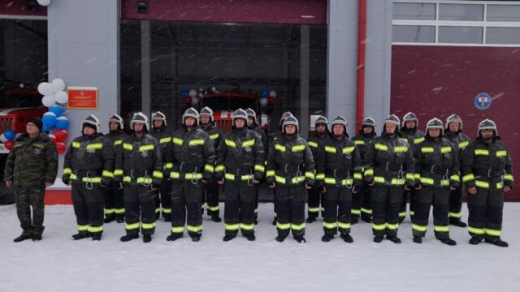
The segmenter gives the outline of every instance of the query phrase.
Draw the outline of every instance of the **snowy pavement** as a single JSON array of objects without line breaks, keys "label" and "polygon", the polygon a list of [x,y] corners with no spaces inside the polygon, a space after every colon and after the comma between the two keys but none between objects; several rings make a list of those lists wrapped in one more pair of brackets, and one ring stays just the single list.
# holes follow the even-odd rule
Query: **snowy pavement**
[{"label": "snowy pavement", "polygon": [[[122,244],[118,239],[125,233],[124,224],[106,223],[102,241],[96,243],[91,240],[72,241],[71,235],[77,231],[72,206],[50,206],[46,207],[45,230],[42,242],[13,243],[13,239],[21,233],[14,206],[0,206],[0,219],[2,230],[0,241],[0,292],[15,291],[126,291],[193,291],[204,292],[227,291],[387,291],[520,291],[520,203],[507,203],[505,207],[503,239],[509,242],[510,248],[501,248],[485,243],[475,246],[468,245],[469,236],[465,228],[451,227],[451,237],[457,241],[457,246],[449,247],[434,239],[431,222],[427,236],[421,245],[412,242],[411,223],[407,220],[400,226],[399,235],[404,242],[399,245],[386,241],[380,244],[372,243],[370,224],[360,223],[352,227],[353,244],[347,244],[337,237],[329,243],[322,243],[322,220],[307,225],[307,244],[298,244],[290,237],[283,243],[275,242],[276,230],[272,224],[272,204],[260,204],[260,222],[256,229],[257,240],[249,243],[242,235],[227,243],[222,242],[224,232],[222,223],[214,223],[205,216],[203,236],[199,243],[194,243],[186,236],[175,242],[165,241],[170,229],[169,223],[159,220],[152,243],[144,244],[141,239]],[[467,209],[465,204],[463,218],[467,219]]]}]

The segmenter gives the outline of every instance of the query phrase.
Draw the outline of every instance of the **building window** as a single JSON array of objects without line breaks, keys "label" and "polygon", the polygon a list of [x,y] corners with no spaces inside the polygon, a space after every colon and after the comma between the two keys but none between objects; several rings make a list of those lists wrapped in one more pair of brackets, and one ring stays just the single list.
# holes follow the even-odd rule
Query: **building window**
[{"label": "building window", "polygon": [[435,4],[419,3],[395,3],[393,10],[393,19],[419,20],[436,20],[436,8]]},{"label": "building window", "polygon": [[469,21],[484,21],[484,5],[455,4],[440,4],[439,11],[439,20]]},{"label": "building window", "polygon": [[520,27],[511,28],[509,27],[487,27],[486,42],[488,44],[520,44]]},{"label": "building window", "polygon": [[435,43],[435,26],[425,26],[403,25],[393,25],[393,41],[396,42],[422,43]]},{"label": "building window", "polygon": [[453,26],[439,26],[439,36],[438,43],[452,43],[475,44],[483,44],[483,27]]}]

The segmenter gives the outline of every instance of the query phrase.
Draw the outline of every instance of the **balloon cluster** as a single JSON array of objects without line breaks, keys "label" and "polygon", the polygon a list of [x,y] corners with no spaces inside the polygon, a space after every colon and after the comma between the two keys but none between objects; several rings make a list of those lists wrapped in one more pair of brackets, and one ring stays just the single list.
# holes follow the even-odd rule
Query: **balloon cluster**
[{"label": "balloon cluster", "polygon": [[275,103],[275,99],[277,95],[276,91],[272,90],[270,91],[264,90],[263,92],[262,90],[262,95],[260,100],[260,104],[263,106],[272,105]]},{"label": "balloon cluster", "polygon": [[55,79],[50,83],[44,82],[39,84],[38,91],[44,96],[42,100],[43,105],[49,108],[49,111],[44,114],[42,119],[43,125],[43,131],[49,132],[54,129],[54,133],[49,136],[55,144],[59,154],[63,154],[66,149],[64,142],[68,139],[68,134],[66,130],[69,126],[69,121],[67,117],[63,116],[65,110],[62,105],[55,104],[58,103],[63,104],[68,102],[68,96],[65,91],[65,82],[61,79]]},{"label": "balloon cluster", "polygon": [[4,146],[7,150],[11,150],[13,147],[15,143],[16,133],[12,130],[7,130],[1,135],[0,136],[0,141],[4,143],[5,143]]},{"label": "balloon cluster", "polygon": [[65,91],[65,82],[61,79],[54,79],[51,83],[43,82],[38,85],[38,92],[44,96],[42,99],[42,104],[47,107],[51,107],[53,105],[57,103],[64,104],[68,102],[68,95]]},{"label": "balloon cluster", "polygon": [[184,100],[185,104],[195,106],[200,102],[199,98],[201,94],[200,94],[194,89],[190,89],[192,90],[183,90],[182,92],[182,96]]}]

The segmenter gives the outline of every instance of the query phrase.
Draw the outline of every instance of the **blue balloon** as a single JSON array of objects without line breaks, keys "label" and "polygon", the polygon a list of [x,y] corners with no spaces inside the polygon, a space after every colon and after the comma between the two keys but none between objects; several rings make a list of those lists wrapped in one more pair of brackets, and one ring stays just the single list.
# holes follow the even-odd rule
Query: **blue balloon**
[{"label": "blue balloon", "polygon": [[65,117],[63,116],[56,119],[56,128],[64,130],[68,128],[69,126],[69,120]]},{"label": "blue balloon", "polygon": [[49,112],[51,112],[55,114],[57,118],[58,117],[62,116],[62,115],[64,111],[63,107],[59,105],[54,105],[49,108]]},{"label": "blue balloon", "polygon": [[42,131],[48,132],[48,131],[52,130],[52,127],[46,124],[43,124]]},{"label": "blue balloon", "polygon": [[12,130],[7,130],[4,132],[4,136],[7,140],[11,140],[15,138],[16,137],[16,133]]},{"label": "blue balloon", "polygon": [[189,96],[189,90],[182,90],[182,97],[185,98],[187,96]]},{"label": "blue balloon", "polygon": [[265,90],[266,91],[262,91],[262,98],[268,98],[269,96],[269,91]]},{"label": "blue balloon", "polygon": [[47,113],[43,115],[43,119],[42,119],[44,127],[45,126],[46,126],[51,129],[55,126],[56,120],[56,115],[53,113]]}]

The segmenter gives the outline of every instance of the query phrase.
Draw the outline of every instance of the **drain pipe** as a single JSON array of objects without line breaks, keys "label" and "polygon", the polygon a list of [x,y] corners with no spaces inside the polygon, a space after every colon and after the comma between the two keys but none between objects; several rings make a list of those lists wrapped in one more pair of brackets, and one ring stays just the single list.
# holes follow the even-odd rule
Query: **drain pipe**
[{"label": "drain pipe", "polygon": [[367,0],[359,0],[358,32],[358,51],[357,74],[357,86],[356,109],[356,127],[355,131],[361,128],[361,126],[364,116],[364,102],[365,82],[366,48],[366,36],[367,6]]}]

